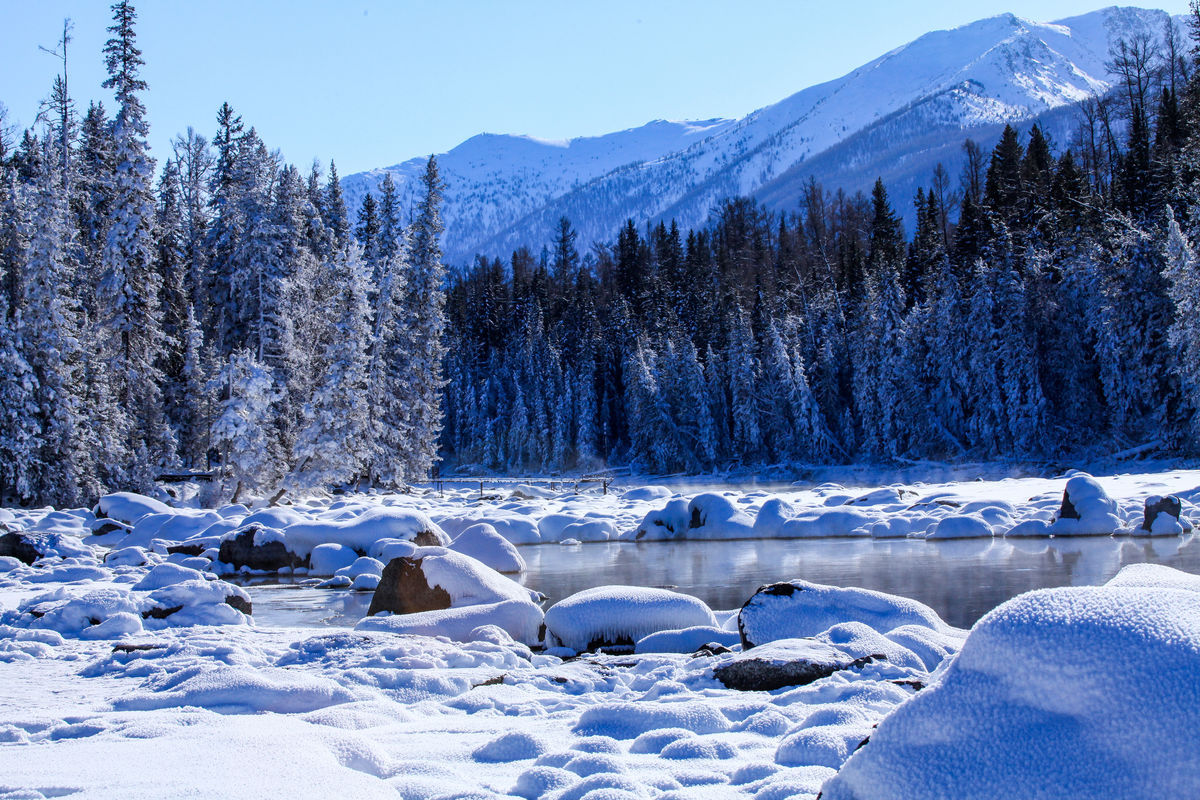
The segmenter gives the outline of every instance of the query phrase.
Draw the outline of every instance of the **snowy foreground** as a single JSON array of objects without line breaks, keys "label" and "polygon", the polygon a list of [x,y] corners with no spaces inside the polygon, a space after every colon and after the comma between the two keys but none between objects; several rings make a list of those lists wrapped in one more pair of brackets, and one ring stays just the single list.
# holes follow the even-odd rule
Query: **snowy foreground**
[{"label": "snowy foreground", "polygon": [[[0,798],[85,797],[545,797],[560,800],[647,798],[1200,797],[1200,578],[1163,566],[1134,564],[1103,586],[1039,590],[1009,600],[966,631],[947,626],[932,609],[904,597],[795,579],[763,588],[735,610],[711,609],[695,598],[654,587],[598,587],[551,603],[510,578],[523,567],[522,545],[618,539],[876,537],[949,538],[1105,535],[1192,538],[1200,472],[1179,471],[1113,478],[1026,479],[853,490],[827,485],[776,492],[729,492],[679,496],[659,486],[595,495],[554,494],[531,486],[480,499],[478,491],[350,496],[269,509],[172,507],[136,495],[111,495],[91,510],[0,512]],[[255,625],[251,593],[222,577],[255,571],[280,573],[317,586],[373,592],[373,611],[352,632]]]}]

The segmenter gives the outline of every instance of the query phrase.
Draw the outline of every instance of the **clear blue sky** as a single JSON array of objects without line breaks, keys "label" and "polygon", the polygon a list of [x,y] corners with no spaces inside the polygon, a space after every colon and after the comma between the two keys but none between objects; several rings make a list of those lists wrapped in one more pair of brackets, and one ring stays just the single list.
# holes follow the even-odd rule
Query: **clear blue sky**
[{"label": "clear blue sky", "polygon": [[[321,2],[306,0],[180,2],[144,0],[138,4],[138,40],[144,55],[153,152],[160,162],[169,154],[170,139],[190,125],[210,137],[217,107],[226,100],[289,160],[306,166],[314,157],[337,160],[342,175],[448,149],[478,132],[519,133],[554,139],[620,130],[653,120],[736,117],[841,74],[930,30],[951,27],[1006,11],[1037,20],[1053,20],[1097,9],[1099,0],[960,0],[956,2],[716,2],[712,0],[609,0],[605,2],[542,2],[463,0]],[[60,64],[37,48],[54,46],[65,16],[75,23],[70,55],[72,93],[82,111],[90,99],[112,100],[100,86],[105,74],[101,54],[110,15],[107,3],[96,0],[0,0],[0,99],[17,125],[31,124]],[[1157,4],[1172,13],[1185,13],[1186,0]]]}]

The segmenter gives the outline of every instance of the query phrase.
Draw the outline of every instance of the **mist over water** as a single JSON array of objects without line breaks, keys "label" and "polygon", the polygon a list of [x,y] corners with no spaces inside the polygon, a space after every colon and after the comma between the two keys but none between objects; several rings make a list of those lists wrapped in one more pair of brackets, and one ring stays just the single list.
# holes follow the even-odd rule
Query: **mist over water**
[{"label": "mist over water", "polygon": [[[838,539],[706,541],[586,544],[573,546],[547,545],[520,548],[529,568],[518,580],[548,596],[547,606],[573,593],[596,586],[611,584],[665,587],[699,597],[715,609],[739,608],[761,584],[793,579],[840,586],[857,586],[909,597],[930,605],[949,624],[967,628],[997,605],[1021,593],[1039,588],[1103,584],[1127,564],[1149,562],[1200,574],[1200,542],[1195,534],[1186,538],[1090,537],[1045,539],[909,540]],[[351,626],[365,615],[372,595],[276,584],[247,587],[254,600],[254,616],[262,625]]]}]

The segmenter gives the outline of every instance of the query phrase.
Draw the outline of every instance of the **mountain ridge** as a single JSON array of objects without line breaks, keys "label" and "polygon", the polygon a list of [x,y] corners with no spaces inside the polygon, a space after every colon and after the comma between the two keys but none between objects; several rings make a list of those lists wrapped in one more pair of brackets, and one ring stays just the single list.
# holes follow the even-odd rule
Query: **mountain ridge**
[{"label": "mountain ridge", "polygon": [[[840,171],[828,155],[850,140],[870,140],[872,130],[908,131],[911,153],[902,142],[887,142],[892,158],[878,171],[902,206],[908,205],[901,192],[918,185],[914,164],[924,165],[933,150],[949,158],[954,150],[927,141],[933,131],[958,148],[969,135],[986,145],[1007,122],[1027,127],[1044,114],[1054,119],[1054,131],[1061,137],[1068,129],[1059,110],[1112,88],[1112,78],[1105,66],[1112,40],[1144,33],[1158,39],[1169,14],[1160,10],[1112,6],[1082,15],[1042,24],[1006,12],[955,28],[927,33],[837,78],[804,89],[736,120],[717,119],[675,122],[663,120],[601,136],[550,142],[527,136],[481,133],[438,157],[446,187],[446,258],[451,264],[464,265],[477,253],[504,257],[523,244],[537,249],[551,240],[559,218],[566,215],[575,224],[581,243],[610,239],[627,217],[644,224],[674,218],[684,227],[701,225],[719,201],[733,195],[753,195],[777,211],[795,198],[795,186],[819,175],[826,188],[858,191],[874,180],[847,162]],[[404,201],[414,203],[423,158],[346,177],[342,183],[352,208],[391,171]],[[954,174],[958,163],[945,164]]]}]

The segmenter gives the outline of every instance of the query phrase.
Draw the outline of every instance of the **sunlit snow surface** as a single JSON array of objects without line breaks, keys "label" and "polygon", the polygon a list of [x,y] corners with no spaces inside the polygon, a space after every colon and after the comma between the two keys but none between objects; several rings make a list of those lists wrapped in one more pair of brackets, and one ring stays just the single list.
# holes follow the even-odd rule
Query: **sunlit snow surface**
[{"label": "sunlit snow surface", "polygon": [[[827,797],[995,796],[1053,794],[1051,783],[1097,797],[1200,796],[1200,721],[1200,608],[1195,579],[1166,567],[1128,566],[1110,587],[1050,589],[1022,596],[984,618],[969,637],[947,626],[916,637],[911,621],[858,615],[807,640],[785,639],[761,649],[765,660],[832,647],[849,656],[887,654],[808,684],[767,692],[726,690],[713,669],[753,654],[646,653],[564,659],[531,651],[496,628],[480,628],[471,642],[363,630],[299,627],[307,612],[283,613],[288,591],[302,607],[328,597],[326,614],[349,626],[364,615],[370,594],[314,588],[327,578],[290,575],[291,588],[258,589],[247,575],[233,585],[204,569],[205,557],[166,554],[166,545],[191,538],[210,546],[251,512],[244,508],[172,512],[150,505],[107,510],[114,517],[148,514],[128,531],[91,537],[91,512],[0,511],[6,526],[57,534],[60,554],[31,566],[0,560],[0,797],[476,797],[621,798],[813,797],[847,763]],[[1111,500],[1117,536],[1056,539],[1003,536],[1033,521],[1051,527],[1067,480],[1034,478],[847,489],[832,485],[729,491],[717,486],[617,489],[607,495],[505,490],[464,486],[436,492],[313,500],[274,514],[280,542],[298,524],[304,549],[322,525],[365,550],[402,552],[395,521],[383,526],[382,547],[358,537],[382,507],[430,519],[451,537],[482,522],[510,541],[547,542],[519,548],[533,590],[543,558],[606,576],[590,560],[666,551],[680,558],[715,547],[727,559],[775,560],[795,579],[855,586],[857,567],[941,551],[976,555],[998,547],[1084,566],[1067,581],[1103,584],[1127,561],[1159,560],[1195,572],[1196,535],[1137,536],[1147,495],[1181,496],[1185,521],[1196,518],[1200,471],[1177,471],[1097,479]],[[737,616],[714,607],[714,614],[645,643],[686,651],[696,640],[736,643]],[[667,508],[678,488],[684,500],[716,494],[697,505],[703,525],[634,540],[646,520]],[[806,573],[804,555],[847,551],[858,552],[833,579]],[[327,569],[354,580],[378,568],[336,552]],[[257,621],[240,618],[223,597],[253,597]],[[162,619],[142,615],[169,602],[183,609]],[[600,628],[623,612],[596,605]],[[938,530],[981,537],[936,542]],[[781,636],[810,635],[779,623]]]}]

